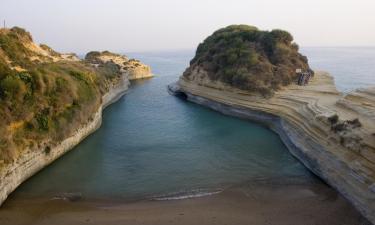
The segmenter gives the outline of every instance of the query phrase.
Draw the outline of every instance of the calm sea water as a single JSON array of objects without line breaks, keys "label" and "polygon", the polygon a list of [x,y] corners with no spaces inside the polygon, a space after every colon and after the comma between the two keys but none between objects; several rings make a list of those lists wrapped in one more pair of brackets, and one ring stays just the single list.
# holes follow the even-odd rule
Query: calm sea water
[{"label": "calm sea water", "polygon": [[332,48],[328,47],[320,48],[317,47],[313,48],[302,48],[301,50],[308,58],[313,69],[326,71],[334,76],[337,88],[341,91],[347,93],[355,89],[371,85],[375,85],[375,47],[350,47]]},{"label": "calm sea water", "polygon": [[[152,66],[156,78],[135,82],[127,95],[105,110],[102,127],[86,139],[72,151],[30,179],[19,188],[15,195],[40,196],[53,196],[68,192],[77,192],[88,198],[116,198],[127,199],[150,198],[157,196],[174,196],[196,194],[211,192],[256,179],[279,179],[292,178],[299,181],[316,180],[296,159],[292,157],[277,135],[269,130],[257,124],[225,116],[197,105],[179,99],[168,94],[166,88],[169,83],[176,81],[187,65],[194,51],[180,51],[180,52],[129,54]],[[374,49],[315,49],[302,49],[309,56],[313,66],[332,72],[341,90],[349,90],[371,83],[375,83],[373,74],[375,53]],[[359,66],[353,69],[353,65]]]}]

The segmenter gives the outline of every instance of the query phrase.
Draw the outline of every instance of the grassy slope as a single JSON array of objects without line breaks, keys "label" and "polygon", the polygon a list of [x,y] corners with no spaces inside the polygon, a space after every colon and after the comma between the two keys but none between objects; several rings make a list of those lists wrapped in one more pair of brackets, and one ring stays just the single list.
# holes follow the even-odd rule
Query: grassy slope
[{"label": "grassy slope", "polygon": [[[70,134],[78,124],[85,123],[99,106],[102,94],[106,91],[109,83],[116,82],[120,75],[116,68],[94,68],[83,61],[73,62],[75,61],[54,60],[29,49],[27,44],[32,42],[32,38],[29,33],[20,28],[13,28],[9,30],[0,29],[0,165],[10,163],[25,149],[37,147],[38,143],[46,141],[52,144],[58,143]],[[55,57],[59,54],[54,52]],[[48,147],[45,152],[48,153]]]}]

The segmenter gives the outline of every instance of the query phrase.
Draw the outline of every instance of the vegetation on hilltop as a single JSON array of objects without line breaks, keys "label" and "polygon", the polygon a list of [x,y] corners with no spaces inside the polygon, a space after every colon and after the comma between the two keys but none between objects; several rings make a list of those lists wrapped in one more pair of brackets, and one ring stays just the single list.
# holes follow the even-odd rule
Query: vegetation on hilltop
[{"label": "vegetation on hilltop", "polygon": [[255,27],[246,25],[231,25],[215,32],[207,38],[198,46],[195,57],[191,60],[189,68],[184,72],[184,76],[189,79],[193,74],[195,69],[202,69],[208,74],[208,78],[213,81],[220,81],[231,86],[241,89],[254,92],[259,92],[265,96],[270,96],[273,92],[281,87],[289,84],[296,79],[297,75],[294,71],[298,68],[302,69],[306,71],[311,71],[309,67],[307,58],[298,52],[299,48],[297,44],[293,42],[293,38],[291,34],[286,31],[280,30],[262,31]]},{"label": "vegetation on hilltop", "polygon": [[119,70],[111,66],[94,67],[84,61],[52,60],[52,57],[61,55],[44,44],[40,48],[46,50],[51,55],[41,55],[29,47],[32,42],[31,34],[20,28],[11,29],[0,29],[0,164],[12,162],[25,149],[37,148],[42,143],[58,143],[64,139],[76,129],[78,124],[87,122],[99,106],[102,94],[107,90],[110,83],[115,82],[120,75]]},{"label": "vegetation on hilltop", "polygon": [[100,62],[98,58],[102,55],[102,52],[96,51],[92,51],[88,53],[87,53],[85,57],[85,60],[90,61],[88,62],[99,64],[101,61]]},{"label": "vegetation on hilltop", "polygon": [[11,61],[11,65],[30,66],[31,61],[28,59],[33,53],[21,43],[28,42],[32,42],[32,38],[30,34],[21,28],[15,27],[9,30],[5,29],[0,29],[0,44],[1,48],[0,53],[2,67],[4,64],[4,57],[8,57]]},{"label": "vegetation on hilltop", "polygon": [[60,54],[52,49],[52,48],[45,44],[40,44],[40,46],[43,50],[47,51],[50,55],[57,57],[59,57],[62,55]]}]

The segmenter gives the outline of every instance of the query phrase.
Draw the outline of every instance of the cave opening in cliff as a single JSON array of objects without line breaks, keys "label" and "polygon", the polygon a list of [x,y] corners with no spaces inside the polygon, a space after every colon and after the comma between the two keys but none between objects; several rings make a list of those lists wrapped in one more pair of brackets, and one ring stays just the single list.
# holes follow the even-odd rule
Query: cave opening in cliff
[{"label": "cave opening in cliff", "polygon": [[176,92],[175,95],[176,96],[184,100],[187,100],[188,98],[187,94],[183,92]]}]

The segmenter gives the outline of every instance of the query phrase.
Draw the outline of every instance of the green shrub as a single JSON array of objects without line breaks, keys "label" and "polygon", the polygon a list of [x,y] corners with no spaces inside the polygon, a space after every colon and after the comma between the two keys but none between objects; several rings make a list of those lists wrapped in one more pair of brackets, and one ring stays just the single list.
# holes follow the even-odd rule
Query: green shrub
[{"label": "green shrub", "polygon": [[[202,68],[207,72],[210,79],[215,81],[219,80],[227,84],[244,90],[261,92],[262,95],[269,96],[282,85],[287,85],[296,79],[295,69],[300,68],[304,70],[310,70],[309,66],[307,62],[307,58],[298,53],[298,46],[292,43],[293,39],[292,35],[286,31],[281,30],[263,31],[257,29],[256,27],[244,25],[233,25],[220,29],[207,38],[198,46],[195,57],[191,60],[189,68],[184,72],[184,76],[188,77],[192,74],[193,68],[198,67]],[[257,86],[262,83],[262,87]]]},{"label": "green shrub", "polygon": [[25,72],[21,72],[23,73],[18,73],[17,75],[20,79],[26,83],[32,83],[32,79],[31,75]]},{"label": "green shrub", "polygon": [[73,70],[68,72],[70,73],[69,74],[78,80],[85,82],[87,82],[87,81],[86,77],[84,73],[80,71]]},{"label": "green shrub", "polygon": [[55,88],[57,92],[62,92],[67,89],[69,88],[69,84],[67,80],[62,77],[57,77],[55,81],[56,88]]},{"label": "green shrub", "polygon": [[38,115],[37,113],[36,119],[38,126],[39,130],[42,131],[48,131],[49,129],[49,108],[44,108]]},{"label": "green shrub", "polygon": [[[15,29],[19,33],[10,32],[7,34],[1,34],[0,37],[0,45],[1,49],[5,52],[9,59],[15,64],[24,67],[30,66],[32,63],[28,58],[28,56],[32,54],[30,50],[26,48],[25,47],[20,39],[23,34],[21,30]],[[24,35],[25,39],[29,39],[31,37],[25,36]]]},{"label": "green shrub", "polygon": [[273,37],[277,42],[281,42],[289,45],[293,41],[293,37],[289,32],[282,30],[276,29],[271,31],[271,34]]},{"label": "green shrub", "polygon": [[18,38],[19,39],[25,38],[26,39],[29,41],[33,41],[31,34],[24,29],[19,27],[13,27],[12,29],[11,27],[11,31],[10,35]]},{"label": "green shrub", "polygon": [[120,67],[116,64],[112,62],[106,62],[98,68],[99,72],[104,78],[108,78],[111,79],[117,76],[121,73],[120,71]]},{"label": "green shrub", "polygon": [[13,72],[9,67],[8,65],[3,58],[0,57],[0,80],[4,78],[9,75],[13,74]]},{"label": "green shrub", "polygon": [[20,94],[21,94],[23,82],[17,77],[15,76],[7,76],[6,78],[1,81],[0,86],[1,92],[4,93],[5,97],[10,98],[8,99],[15,98]]}]

